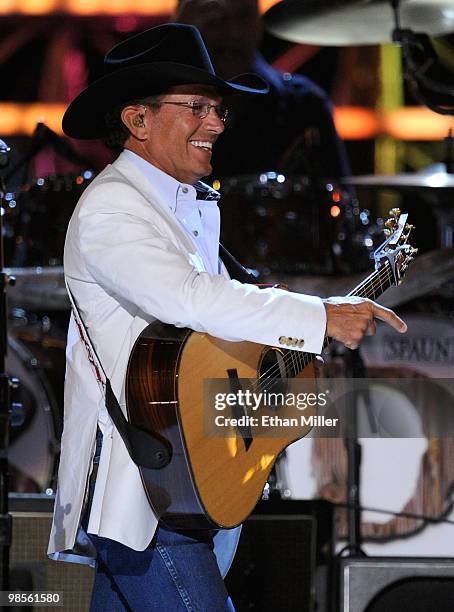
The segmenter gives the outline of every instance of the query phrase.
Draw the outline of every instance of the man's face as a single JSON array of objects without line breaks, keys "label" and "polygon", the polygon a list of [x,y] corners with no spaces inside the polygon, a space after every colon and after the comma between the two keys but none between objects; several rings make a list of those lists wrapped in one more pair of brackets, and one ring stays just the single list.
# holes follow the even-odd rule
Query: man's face
[{"label": "man's face", "polygon": [[257,0],[180,0],[175,20],[194,25],[199,28],[212,58],[217,73],[224,78],[229,78],[233,76],[250,70],[256,52],[260,42],[261,34],[261,22],[257,4]]},{"label": "man's face", "polygon": [[138,140],[129,138],[125,146],[132,150],[163,171],[181,182],[192,184],[212,172],[211,162],[212,150],[218,137],[224,131],[224,125],[213,107],[205,118],[194,116],[191,108],[170,104],[162,104],[164,102],[190,102],[194,101],[217,105],[221,103],[222,99],[213,88],[186,85],[175,87],[161,97],[161,104],[157,109],[142,107],[142,112],[145,112],[145,138]]}]

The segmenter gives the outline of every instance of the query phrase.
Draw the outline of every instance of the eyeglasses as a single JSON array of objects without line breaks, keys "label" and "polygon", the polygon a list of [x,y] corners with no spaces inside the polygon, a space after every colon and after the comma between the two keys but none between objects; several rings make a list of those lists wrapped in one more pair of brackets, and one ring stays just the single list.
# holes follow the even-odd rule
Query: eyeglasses
[{"label": "eyeglasses", "polygon": [[211,104],[197,101],[181,102],[166,101],[162,101],[157,104],[159,105],[164,104],[180,106],[183,106],[191,109],[194,116],[200,119],[207,117],[211,109],[214,108],[216,113],[221,121],[225,123],[229,114],[229,109],[222,105]]}]

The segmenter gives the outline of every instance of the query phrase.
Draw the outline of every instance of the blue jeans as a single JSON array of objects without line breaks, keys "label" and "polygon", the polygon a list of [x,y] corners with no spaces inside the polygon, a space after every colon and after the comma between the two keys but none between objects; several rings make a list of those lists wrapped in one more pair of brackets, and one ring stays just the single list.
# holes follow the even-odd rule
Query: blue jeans
[{"label": "blue jeans", "polygon": [[213,551],[211,532],[173,532],[160,526],[151,544],[145,551],[137,552],[117,542],[96,536],[90,536],[98,552],[97,567],[91,602],[90,612],[125,612],[235,612],[219,571]]},{"label": "blue jeans", "polygon": [[[97,550],[97,566],[91,601],[90,612],[236,612],[228,595],[213,552],[213,532],[206,530],[182,531],[171,531],[160,525],[148,548],[144,551],[136,551],[118,542],[91,534],[89,536]],[[98,463],[102,442],[102,435],[98,431],[94,464]],[[92,482],[87,510],[82,523],[86,529],[94,486]]]}]

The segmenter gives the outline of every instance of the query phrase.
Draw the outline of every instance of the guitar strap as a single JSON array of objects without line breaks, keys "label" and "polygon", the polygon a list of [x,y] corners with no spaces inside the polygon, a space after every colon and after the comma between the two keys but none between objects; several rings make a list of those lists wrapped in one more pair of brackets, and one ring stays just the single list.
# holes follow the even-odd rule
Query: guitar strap
[{"label": "guitar strap", "polygon": [[241,264],[220,242],[219,245],[219,253],[221,260],[228,272],[230,277],[243,283],[253,284],[257,284],[258,279]]},{"label": "guitar strap", "polygon": [[[120,434],[133,462],[142,467],[152,469],[160,469],[169,464],[171,457],[171,446],[165,439],[137,427],[128,422],[113,391],[112,387],[91,340],[74,298],[65,277],[65,282],[73,313],[80,337],[89,361],[93,368],[96,379],[105,398],[105,405],[109,415]],[[219,254],[230,276],[238,281],[248,283],[257,283],[256,279],[220,242],[219,247]],[[200,182],[196,186],[199,199],[219,199],[219,192]]]},{"label": "guitar strap", "polygon": [[73,314],[83,346],[105,399],[105,405],[109,415],[119,432],[124,442],[132,461],[143,468],[154,469],[160,469],[169,464],[171,457],[171,448],[166,440],[146,431],[142,430],[128,422],[112,389],[110,381],[100,361],[81,316],[71,291],[65,278],[66,287],[71,304]]}]

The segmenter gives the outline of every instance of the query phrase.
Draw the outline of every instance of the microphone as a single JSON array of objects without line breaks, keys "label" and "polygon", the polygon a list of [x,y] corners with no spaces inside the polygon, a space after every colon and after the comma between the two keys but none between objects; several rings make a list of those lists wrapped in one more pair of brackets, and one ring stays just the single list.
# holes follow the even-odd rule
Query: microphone
[{"label": "microphone", "polygon": [[415,33],[410,29],[401,27],[400,20],[400,0],[391,0],[391,4],[394,15],[395,27],[392,33],[393,42],[398,43],[402,48],[404,68],[404,75],[408,82],[414,96],[422,103],[435,112],[445,115],[454,115],[454,75],[442,65],[429,37],[423,33]]},{"label": "microphone", "polygon": [[10,148],[4,141],[0,139],[0,169],[3,169],[7,167],[9,163],[10,159],[9,154],[11,149]]}]

